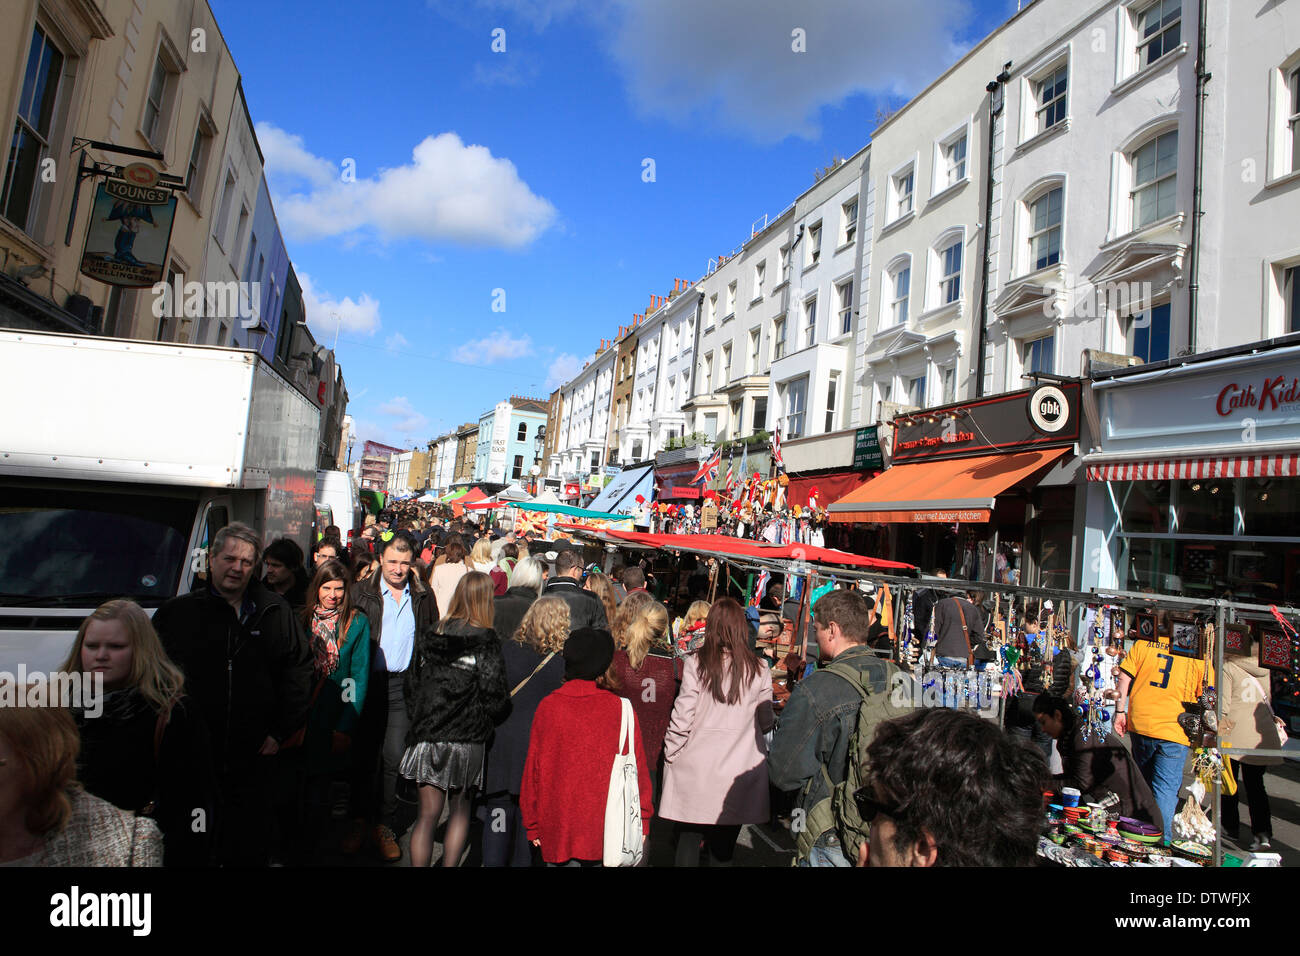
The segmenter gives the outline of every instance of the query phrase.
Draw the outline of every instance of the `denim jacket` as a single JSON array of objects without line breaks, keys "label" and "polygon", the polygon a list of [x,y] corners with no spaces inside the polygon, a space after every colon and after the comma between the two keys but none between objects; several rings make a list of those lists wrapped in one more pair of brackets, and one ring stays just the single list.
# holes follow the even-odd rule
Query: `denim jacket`
[{"label": "denim jacket", "polygon": [[[845,678],[818,669],[797,684],[782,713],[769,750],[768,761],[769,776],[773,786],[784,791],[798,791],[811,779],[813,784],[799,805],[806,812],[829,794],[819,768],[824,764],[833,783],[839,784],[847,777],[848,743],[854,733],[861,697]],[[870,674],[873,693],[889,693],[887,662],[876,656],[867,645],[855,645],[843,651],[834,660],[846,663],[858,670]]]}]

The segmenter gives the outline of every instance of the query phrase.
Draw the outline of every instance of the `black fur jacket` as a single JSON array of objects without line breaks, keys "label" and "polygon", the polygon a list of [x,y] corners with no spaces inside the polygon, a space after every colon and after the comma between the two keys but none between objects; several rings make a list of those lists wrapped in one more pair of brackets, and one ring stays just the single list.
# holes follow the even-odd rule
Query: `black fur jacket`
[{"label": "black fur jacket", "polygon": [[446,619],[435,631],[419,637],[413,667],[408,669],[405,688],[407,709],[411,722],[406,744],[445,742],[487,743],[496,722],[504,715],[509,702],[501,644],[494,630],[472,626],[462,619]]}]

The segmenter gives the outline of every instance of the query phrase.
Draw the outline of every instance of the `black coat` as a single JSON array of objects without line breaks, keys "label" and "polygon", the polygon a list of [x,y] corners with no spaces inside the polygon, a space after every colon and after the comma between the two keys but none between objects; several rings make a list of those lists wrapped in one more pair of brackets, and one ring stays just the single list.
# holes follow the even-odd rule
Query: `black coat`
[{"label": "black coat", "polygon": [[411,724],[405,744],[448,742],[488,743],[497,719],[504,713],[509,701],[501,644],[494,630],[475,627],[460,619],[447,619],[434,633],[417,637],[414,665],[407,671],[405,683],[406,707]]},{"label": "black coat", "polygon": [[[384,669],[381,665],[378,651],[383,623],[384,598],[379,589],[384,585],[381,571],[355,586],[352,593],[353,604],[366,615],[370,622],[371,654],[371,671]],[[407,584],[411,592],[411,601],[415,622],[415,637],[414,650],[418,652],[422,636],[430,635],[436,627],[439,617],[434,595],[423,583],[413,570],[408,573]],[[401,662],[403,667],[391,669],[396,672],[408,669],[410,662]]]},{"label": "black coat", "polygon": [[[152,817],[164,835],[164,866],[204,866],[211,862],[211,843],[217,791],[207,732],[200,713],[188,697],[182,697],[172,708],[156,750],[154,745],[160,715],[135,688],[105,694],[103,713],[97,716],[75,713],[81,740],[76,777],[87,791],[125,810],[139,812],[152,802],[156,805]],[[195,832],[194,810],[203,810],[206,825]]]},{"label": "black coat", "polygon": [[165,602],[152,620],[169,656],[184,672],[186,689],[208,729],[215,764],[221,773],[254,761],[267,736],[281,742],[305,725],[313,682],[313,661],[305,634],[287,602],[255,581],[250,583],[245,597],[252,600],[252,610],[242,623],[230,604],[203,583],[188,594]]},{"label": "black coat", "polygon": [[547,582],[540,596],[559,596],[569,605],[570,615],[570,632],[583,628],[594,628],[608,630],[610,626],[607,620],[603,602],[593,593],[583,589],[577,581],[571,578],[553,577]]},{"label": "black coat", "polygon": [[538,593],[531,588],[517,587],[509,587],[505,594],[494,598],[494,629],[503,644],[513,643],[513,637],[528,610],[538,597]]},{"label": "black coat", "polygon": [[[541,700],[564,683],[564,658],[557,652],[524,686],[509,702],[504,718],[496,727],[488,752],[484,792],[489,794],[506,792],[517,795],[521,792],[521,784],[530,738],[533,718]],[[529,647],[507,639],[502,646],[507,694],[532,674],[544,657]]]}]

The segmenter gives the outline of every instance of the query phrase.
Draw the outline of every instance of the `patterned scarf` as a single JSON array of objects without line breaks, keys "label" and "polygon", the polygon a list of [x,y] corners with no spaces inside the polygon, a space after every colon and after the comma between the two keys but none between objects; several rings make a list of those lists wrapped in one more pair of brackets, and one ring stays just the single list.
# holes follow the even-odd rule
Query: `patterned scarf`
[{"label": "patterned scarf", "polygon": [[327,610],[319,606],[314,609],[312,620],[312,636],[311,645],[315,663],[315,671],[318,679],[322,679],[331,675],[339,664],[339,645],[338,634],[341,609]]}]

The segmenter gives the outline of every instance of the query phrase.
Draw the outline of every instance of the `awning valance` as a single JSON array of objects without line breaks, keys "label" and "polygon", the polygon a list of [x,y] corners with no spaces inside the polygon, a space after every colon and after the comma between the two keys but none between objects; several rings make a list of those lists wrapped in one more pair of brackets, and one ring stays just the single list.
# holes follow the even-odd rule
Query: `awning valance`
[{"label": "awning valance", "polygon": [[1068,450],[1059,448],[896,465],[828,507],[831,522],[938,523],[982,523],[990,520],[997,496],[1057,459]]},{"label": "awning valance", "polygon": [[1091,481],[1144,481],[1280,477],[1300,477],[1300,452],[1264,455],[1240,455],[1232,456],[1087,463],[1087,478]]}]

